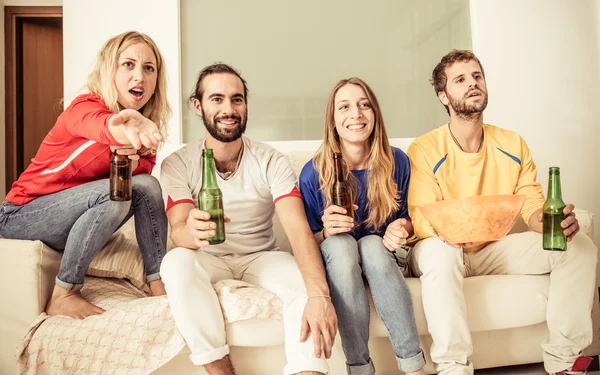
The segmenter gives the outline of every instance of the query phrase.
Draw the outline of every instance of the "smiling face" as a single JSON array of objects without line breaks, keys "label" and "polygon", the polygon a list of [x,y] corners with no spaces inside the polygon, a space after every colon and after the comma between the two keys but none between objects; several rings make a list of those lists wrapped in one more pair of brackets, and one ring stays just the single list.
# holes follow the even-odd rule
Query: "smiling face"
[{"label": "smiling face", "polygon": [[223,142],[232,142],[240,138],[245,131],[247,120],[247,104],[244,95],[244,86],[241,80],[233,74],[227,73],[215,73],[205,77],[201,83],[202,87],[202,100],[194,99],[194,104],[195,112],[202,117],[205,127],[211,136],[217,140]]},{"label": "smiling face", "polygon": [[354,144],[362,144],[367,143],[373,131],[375,123],[375,116],[372,105],[362,87],[354,84],[346,84],[339,89],[336,94],[334,100],[334,116],[335,128],[342,142]]},{"label": "smiling face", "polygon": [[118,97],[118,102],[122,108],[139,110],[148,102],[154,93],[157,81],[157,60],[151,47],[143,41],[130,46],[121,52],[118,58],[118,62],[114,77],[114,82],[117,89]]},{"label": "smiling face", "polygon": [[486,84],[481,68],[478,62],[474,60],[464,62],[458,61],[446,69],[447,83],[444,91],[438,93],[438,97],[443,104],[449,106],[450,110],[451,116],[468,116],[483,112],[487,106],[488,100],[488,96]]}]

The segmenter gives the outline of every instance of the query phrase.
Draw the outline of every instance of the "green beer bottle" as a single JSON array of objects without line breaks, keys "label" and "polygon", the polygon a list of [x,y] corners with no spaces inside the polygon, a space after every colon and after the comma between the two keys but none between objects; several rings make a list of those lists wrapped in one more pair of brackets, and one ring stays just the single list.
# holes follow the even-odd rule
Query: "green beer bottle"
[{"label": "green beer bottle", "polygon": [[216,178],[216,168],[212,149],[207,148],[202,150],[202,186],[198,196],[198,206],[201,211],[208,212],[211,216],[209,220],[216,224],[215,235],[206,240],[212,245],[223,243],[225,240],[224,215],[222,193],[218,186]]},{"label": "green beer bottle", "polygon": [[560,171],[558,167],[550,167],[549,171],[548,194],[547,199],[543,206],[543,248],[546,250],[565,251],[567,247],[566,237],[563,232],[564,228],[561,227],[561,223],[567,216],[562,212],[566,206],[562,199],[560,177]]},{"label": "green beer bottle", "polygon": [[343,168],[343,162],[342,153],[338,152],[333,152],[335,181],[332,190],[332,204],[346,209],[346,216],[354,217],[353,203],[349,184],[345,179]]}]

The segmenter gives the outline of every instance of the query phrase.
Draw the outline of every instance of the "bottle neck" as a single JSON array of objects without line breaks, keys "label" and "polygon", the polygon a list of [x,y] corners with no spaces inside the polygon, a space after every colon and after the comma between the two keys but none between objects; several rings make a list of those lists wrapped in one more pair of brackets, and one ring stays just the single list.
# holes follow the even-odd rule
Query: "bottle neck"
[{"label": "bottle neck", "polygon": [[206,189],[219,187],[216,180],[216,170],[214,158],[203,154],[202,177],[202,189]]},{"label": "bottle neck", "polygon": [[334,172],[336,180],[336,181],[340,182],[344,182],[345,180],[343,170],[343,159],[341,158],[334,158]]},{"label": "bottle neck", "polygon": [[548,190],[548,198],[551,199],[562,199],[561,187],[560,176],[558,173],[552,173],[552,171],[549,175]]},{"label": "bottle neck", "polygon": [[120,165],[125,166],[129,164],[129,157],[126,155],[119,155],[116,150],[113,152],[112,159],[112,163]]}]

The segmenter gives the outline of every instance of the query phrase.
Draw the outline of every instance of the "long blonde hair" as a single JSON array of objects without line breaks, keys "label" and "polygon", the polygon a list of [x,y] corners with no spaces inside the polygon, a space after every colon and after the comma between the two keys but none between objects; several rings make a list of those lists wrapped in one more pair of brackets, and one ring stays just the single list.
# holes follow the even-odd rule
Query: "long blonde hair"
[{"label": "long blonde hair", "polygon": [[[88,76],[87,83],[88,89],[102,98],[109,110],[115,113],[119,112],[118,94],[114,82],[114,77],[118,64],[118,58],[123,51],[132,45],[142,42],[146,43],[152,50],[157,61],[157,81],[154,93],[147,103],[140,110],[141,114],[156,124],[165,139],[167,135],[167,123],[172,113],[166,96],[167,90],[166,74],[163,57],[155,43],[148,35],[134,31],[128,31],[111,38],[102,47],[97,55],[95,67]],[[152,150],[143,149],[142,154],[152,153]]]},{"label": "long blonde hair", "polygon": [[[333,152],[342,152],[340,138],[335,127],[334,113],[335,109],[335,97],[340,88],[348,84],[357,85],[363,89],[374,112],[374,128],[368,140],[370,148],[368,159],[367,198],[367,206],[368,216],[364,223],[378,231],[385,224],[388,218],[400,208],[399,199],[396,185],[393,180],[394,170],[394,158],[388,139],[380,107],[373,91],[365,82],[358,78],[353,77],[338,82],[333,89],[329,97],[326,109],[324,136],[323,142],[317,151],[314,158],[314,166],[319,174],[319,181],[321,189],[326,199],[326,206],[330,205],[332,201],[331,192],[335,178],[334,169]],[[357,194],[357,180],[344,162],[344,174],[352,187],[353,201]]]}]

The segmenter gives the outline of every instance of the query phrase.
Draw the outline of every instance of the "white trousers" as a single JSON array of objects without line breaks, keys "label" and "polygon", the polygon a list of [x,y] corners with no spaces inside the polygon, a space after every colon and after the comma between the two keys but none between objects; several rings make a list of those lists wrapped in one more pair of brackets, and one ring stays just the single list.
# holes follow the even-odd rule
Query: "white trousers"
[{"label": "white trousers", "polygon": [[472,343],[466,316],[466,307],[463,289],[463,278],[482,275],[539,274],[550,274],[550,282],[546,317],[550,336],[542,344],[544,364],[547,372],[554,373],[570,368],[575,360],[592,341],[592,323],[591,314],[596,273],[597,249],[593,242],[584,233],[578,233],[568,245],[567,251],[548,251],[542,249],[542,235],[533,231],[509,235],[477,252],[463,252],[444,243],[437,238],[428,238],[418,243],[411,253],[411,266],[415,275],[421,278],[423,305],[429,330],[433,340],[430,353],[439,375],[473,375],[473,367],[468,359],[472,352]]},{"label": "white trousers", "polygon": [[192,250],[180,247],[169,251],[161,263],[161,276],[164,283],[175,323],[190,349],[192,362],[196,365],[204,365],[220,359],[229,354],[229,347],[226,342],[225,324],[218,298],[212,284],[224,279],[238,279],[262,287],[274,293],[283,301],[283,315],[287,364],[282,372],[286,375],[293,374],[304,371],[314,371],[328,374],[328,366],[325,358],[315,358],[312,336],[304,342],[299,341],[301,329],[301,320],[307,299],[306,288],[294,258],[290,253],[279,251],[267,251],[246,255],[232,254],[218,257],[201,250]]}]

